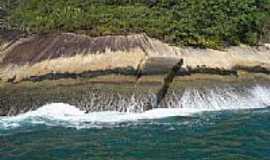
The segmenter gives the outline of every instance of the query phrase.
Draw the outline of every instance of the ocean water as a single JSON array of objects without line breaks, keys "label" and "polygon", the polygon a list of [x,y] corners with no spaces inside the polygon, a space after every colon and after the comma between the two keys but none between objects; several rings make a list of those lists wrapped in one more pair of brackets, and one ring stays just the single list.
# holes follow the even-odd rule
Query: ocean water
[{"label": "ocean water", "polygon": [[54,103],[45,105],[34,111],[29,112],[13,117],[0,117],[0,160],[90,160],[101,159],[130,160],[143,159],[164,160],[168,159],[203,160],[265,160],[270,159],[270,107],[270,87],[257,85],[250,88],[242,94],[237,94],[229,89],[223,91],[204,94],[200,93],[195,90],[190,90],[184,93],[178,108],[161,108],[141,113],[100,112],[88,113],[79,110],[76,106],[72,106],[68,104]]}]

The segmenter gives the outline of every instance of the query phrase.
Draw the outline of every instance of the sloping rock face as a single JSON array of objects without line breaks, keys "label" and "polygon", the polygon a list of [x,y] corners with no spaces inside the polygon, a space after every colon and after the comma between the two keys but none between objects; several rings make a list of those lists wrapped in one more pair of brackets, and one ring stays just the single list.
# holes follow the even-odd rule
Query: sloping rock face
[{"label": "sloping rock face", "polygon": [[79,75],[89,75],[90,77],[93,71],[93,75],[112,72],[127,74],[136,74],[137,69],[142,60],[145,59],[146,53],[150,46],[145,35],[121,36],[115,37],[111,36],[95,38],[88,37],[83,35],[79,35],[67,33],[63,33],[63,34],[49,35],[33,37],[22,39],[18,41],[9,47],[2,51],[4,56],[1,62],[2,69],[1,74],[1,78],[6,81],[10,80],[15,81],[19,81],[35,77],[45,76],[51,74],[49,77],[59,76],[66,77]]},{"label": "sloping rock face", "polygon": [[3,81],[18,82],[24,80],[30,80],[34,81],[38,80],[51,79],[90,77],[109,74],[115,74],[132,75],[136,76],[165,74],[182,58],[184,62],[183,68],[179,71],[178,75],[189,75],[195,73],[201,73],[227,75],[236,75],[239,70],[250,72],[270,74],[270,49],[267,45],[255,48],[256,47],[241,46],[228,48],[223,51],[209,49],[187,48],[180,48],[168,45],[158,40],[149,38],[144,34],[139,34],[123,36],[109,36],[93,38],[85,35],[81,35],[70,33],[59,33],[57,34],[52,34],[35,36],[17,40],[10,43],[3,44],[0,48],[0,77]]}]

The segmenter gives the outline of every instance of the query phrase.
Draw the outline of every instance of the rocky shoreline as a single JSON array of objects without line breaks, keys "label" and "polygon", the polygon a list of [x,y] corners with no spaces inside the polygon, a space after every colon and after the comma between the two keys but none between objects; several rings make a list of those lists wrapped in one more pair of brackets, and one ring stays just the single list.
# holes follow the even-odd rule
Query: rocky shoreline
[{"label": "rocky shoreline", "polygon": [[58,34],[36,35],[21,39],[8,41],[2,45],[0,53],[0,79],[5,82],[35,81],[65,79],[70,78],[74,79],[81,78],[90,78],[114,74],[132,76],[139,78],[144,76],[155,75],[164,75],[182,58],[184,62],[183,67],[176,73],[180,76],[190,76],[195,74],[199,74],[231,76],[239,76],[239,72],[270,74],[270,49],[269,45],[255,47],[245,46],[238,46],[226,48],[222,50],[205,49],[186,47],[182,48],[173,46],[151,38],[144,34],[138,34],[122,36],[116,36],[92,37],[71,33],[56,33]]},{"label": "rocky shoreline", "polygon": [[[107,81],[99,79],[69,79],[57,80],[53,81],[47,80],[35,83],[31,82],[23,82],[16,84],[7,83],[4,85],[0,85],[0,116],[12,116],[27,112],[27,111],[34,110],[44,105],[52,103],[65,103],[73,105],[86,112],[105,111],[136,112],[141,112],[145,111],[145,107],[149,104],[155,105],[156,101],[156,94],[162,86],[162,83],[159,77],[149,77],[142,82],[135,84],[133,77],[125,78],[121,81]],[[227,89],[231,87],[239,88],[239,92],[246,88],[258,85],[269,86],[269,80],[256,78],[254,79],[236,81],[229,78],[231,80],[212,80],[207,79],[189,80],[185,80],[177,78],[172,85],[164,99],[159,105],[158,107],[168,107],[168,103],[175,103],[172,107],[177,107],[177,104],[180,103],[180,99],[185,91],[189,89],[201,90],[207,90],[213,88]],[[207,93],[206,91],[200,93]]]},{"label": "rocky shoreline", "polygon": [[[102,111],[141,112],[145,110],[144,107],[150,104],[154,105],[159,89],[163,86],[165,76],[171,71],[174,65],[183,59],[183,65],[181,69],[177,71],[174,81],[164,101],[159,104],[158,107],[168,107],[165,102],[176,102],[175,98],[181,97],[185,90],[189,88],[204,88],[233,86],[236,88],[244,88],[261,84],[268,86],[270,81],[270,49],[268,45],[256,47],[244,46],[237,46],[219,50],[195,48],[188,47],[182,48],[171,46],[155,39],[150,38],[144,34],[140,34],[123,36],[109,36],[92,38],[85,35],[80,35],[72,33],[60,33],[40,36],[35,36],[7,41],[1,45],[0,54],[0,116],[10,116],[20,114],[37,108],[48,103],[67,103],[76,106],[85,112]],[[173,96],[177,92],[177,96]]]}]

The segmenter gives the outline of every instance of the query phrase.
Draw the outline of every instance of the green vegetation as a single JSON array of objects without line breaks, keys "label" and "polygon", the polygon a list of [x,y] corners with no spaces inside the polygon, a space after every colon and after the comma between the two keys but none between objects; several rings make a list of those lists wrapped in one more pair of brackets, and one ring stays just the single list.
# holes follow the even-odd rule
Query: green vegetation
[{"label": "green vegetation", "polygon": [[63,31],[79,32],[80,31],[88,34],[94,36],[118,34],[139,33],[144,32],[153,37],[158,38],[164,41],[180,45],[191,45],[204,47],[219,48],[225,45],[236,45],[240,43],[245,43],[251,45],[255,45],[262,41],[269,41],[270,19],[270,0],[2,0],[2,8],[8,13],[5,17],[8,22],[8,26],[17,30],[24,31],[30,33],[43,33]]}]

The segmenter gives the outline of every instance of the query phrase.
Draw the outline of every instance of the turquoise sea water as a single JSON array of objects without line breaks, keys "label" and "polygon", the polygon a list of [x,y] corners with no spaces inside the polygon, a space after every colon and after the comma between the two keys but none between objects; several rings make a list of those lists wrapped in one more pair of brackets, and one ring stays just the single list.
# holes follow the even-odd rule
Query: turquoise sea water
[{"label": "turquoise sea water", "polygon": [[[210,89],[202,92],[196,89],[186,90],[179,100],[177,99],[171,102],[166,102],[168,108],[159,108],[142,113],[100,112],[86,113],[80,110],[76,106],[60,103],[51,103],[44,106],[40,106],[37,110],[32,111],[12,117],[0,117],[0,160],[119,160],[226,160],[270,160],[270,85],[255,85],[253,86],[240,89],[236,88],[224,88]],[[139,105],[135,100],[122,106],[133,107]]]},{"label": "turquoise sea water", "polygon": [[74,160],[113,159],[117,160],[126,159],[130,160],[143,159],[152,159],[156,160],[173,159],[181,159],[192,160],[196,159],[217,160],[237,160],[241,159],[246,160],[265,160],[270,159],[270,108],[259,109],[209,112],[198,113],[191,116],[180,116],[157,119],[152,119],[110,123],[95,123],[93,122],[86,124],[88,127],[77,128],[60,123],[52,122],[48,119],[44,120],[48,123],[40,123],[29,120],[20,121],[19,125],[0,129],[0,160]]}]

